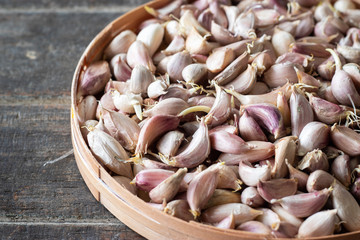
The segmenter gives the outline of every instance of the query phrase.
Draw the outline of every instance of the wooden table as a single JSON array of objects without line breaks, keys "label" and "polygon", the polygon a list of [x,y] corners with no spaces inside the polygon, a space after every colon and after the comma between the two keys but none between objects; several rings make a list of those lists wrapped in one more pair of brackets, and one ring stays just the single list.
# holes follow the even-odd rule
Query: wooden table
[{"label": "wooden table", "polygon": [[0,0],[0,184],[0,239],[144,239],[120,222],[95,200],[84,183],[77,168],[72,150],[70,130],[70,89],[72,76],[79,58],[93,37],[113,19],[137,6],[146,2],[145,0],[108,0],[104,1],[86,0],[45,0],[41,1],[31,0]]}]

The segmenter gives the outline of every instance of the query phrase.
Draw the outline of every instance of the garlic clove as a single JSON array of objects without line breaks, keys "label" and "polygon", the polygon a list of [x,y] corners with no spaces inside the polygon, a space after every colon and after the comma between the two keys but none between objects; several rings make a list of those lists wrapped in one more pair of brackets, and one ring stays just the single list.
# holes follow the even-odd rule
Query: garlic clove
[{"label": "garlic clove", "polygon": [[144,66],[142,65],[136,65],[132,71],[131,73],[130,82],[130,91],[135,94],[146,94],[147,92],[148,86],[153,82],[155,78],[151,71]]},{"label": "garlic clove", "polygon": [[281,229],[284,222],[293,226],[297,228],[299,228],[303,221],[303,220],[295,216],[291,213],[283,208],[282,206],[278,205],[272,205],[271,208],[271,210],[277,214],[282,222],[281,222],[279,227],[281,227]]},{"label": "garlic clove", "polygon": [[244,112],[239,121],[239,126],[240,136],[246,141],[267,141],[267,137],[266,136],[260,127],[257,121],[256,121],[248,114],[247,110],[244,110]]},{"label": "garlic clove", "polygon": [[321,170],[328,171],[329,169],[329,162],[325,153],[318,149],[316,149],[312,151],[307,153],[298,164],[297,168],[301,170],[306,170],[310,172],[313,172],[317,170]]},{"label": "garlic clove", "polygon": [[272,37],[272,44],[274,48],[277,55],[279,56],[284,54],[288,52],[291,44],[295,43],[295,40],[293,36],[289,33],[281,30],[277,28],[275,28],[274,33]]},{"label": "garlic clove", "polygon": [[256,78],[257,68],[252,65],[248,65],[247,69],[232,81],[226,85],[225,84],[225,88],[231,88],[241,94],[246,94],[250,92],[254,87],[256,82],[257,76]]},{"label": "garlic clove", "polygon": [[264,204],[264,200],[260,195],[256,187],[247,187],[242,191],[241,196],[241,201],[242,203],[255,208],[262,206]]},{"label": "garlic clove", "polygon": [[331,171],[335,178],[341,182],[344,186],[348,188],[350,186],[351,182],[351,170],[349,165],[350,159],[350,158],[348,155],[344,154],[345,155],[340,155],[334,159],[334,160],[331,165]]},{"label": "garlic clove", "polygon": [[233,34],[227,29],[221,26],[214,21],[212,21],[211,26],[211,32],[212,36],[215,40],[215,41],[220,43],[221,45],[225,45],[233,43],[241,40],[241,37]]},{"label": "garlic clove", "polygon": [[218,223],[214,225],[218,228],[225,229],[235,229],[235,219],[233,214],[230,214],[230,215],[219,222],[220,223]]},{"label": "garlic clove", "polygon": [[146,46],[142,41],[138,40],[137,40],[131,44],[128,50],[127,55],[127,61],[128,65],[132,68],[135,68],[136,65],[142,65],[149,69],[152,73],[156,71],[156,67],[155,67],[151,58],[148,50]]},{"label": "garlic clove", "polygon": [[152,57],[159,47],[162,42],[164,35],[164,26],[158,23],[154,23],[147,26],[138,33],[136,40],[139,41],[143,42],[144,44],[147,48],[149,52],[150,57]]},{"label": "garlic clove", "polygon": [[303,238],[310,237],[315,237],[332,235],[333,234],[335,229],[335,225],[338,224],[336,216],[337,211],[338,210],[335,209],[331,210],[321,211],[310,216],[303,222],[299,229],[298,236],[299,237]]},{"label": "garlic clove", "polygon": [[331,127],[330,137],[331,136],[332,141],[335,146],[336,147],[350,156],[355,156],[360,154],[360,136],[358,133],[348,127],[335,125]]},{"label": "garlic clove", "polygon": [[287,136],[276,141],[275,144],[275,160],[271,173],[273,178],[282,178],[288,175],[288,169],[285,161],[287,160],[289,164],[293,164],[295,160],[295,156],[297,148],[297,140],[298,140],[296,136]]},{"label": "garlic clove", "polygon": [[304,156],[306,153],[318,148],[318,149],[322,149],[328,145],[329,139],[330,127],[325,124],[318,122],[311,122],[306,125],[305,125],[300,134],[299,139],[299,145],[297,153],[300,156]]},{"label": "garlic clove", "polygon": [[184,133],[181,132],[177,130],[173,130],[175,131],[170,131],[161,137],[156,146],[157,150],[162,154],[166,156],[174,156],[179,148],[181,144],[184,139]]},{"label": "garlic clove", "polygon": [[280,179],[275,179],[264,181],[259,181],[257,185],[257,188],[259,193],[262,198],[268,202],[271,202],[272,199],[282,198],[288,196],[294,195],[296,193],[297,189],[297,180],[295,179],[290,179],[278,178]]},{"label": "garlic clove", "polygon": [[280,226],[280,220],[281,222],[279,215],[270,209],[268,208],[257,208],[264,213],[254,219],[264,224],[269,227],[273,230],[278,230]]},{"label": "garlic clove", "polygon": [[110,68],[112,73],[116,80],[120,81],[125,82],[129,79],[130,79],[132,70],[128,65],[126,61],[126,54],[124,53],[120,53],[122,54],[118,54],[113,57],[110,62]]},{"label": "garlic clove", "polygon": [[136,35],[133,31],[129,30],[124,30],[115,37],[109,44],[104,51],[104,58],[107,59],[111,59],[116,55],[122,53],[127,53],[130,46],[136,39]]},{"label": "garlic clove", "polygon": [[207,209],[212,207],[221,205],[229,203],[240,203],[241,201],[241,195],[232,191],[227,190],[223,189],[215,189],[214,193],[213,194],[205,206],[204,209]]},{"label": "garlic clove", "polygon": [[246,143],[251,146],[252,146],[252,149],[240,154],[236,154],[222,153],[219,157],[219,161],[225,162],[225,164],[230,165],[234,165],[238,164],[242,161],[257,162],[262,160],[266,160],[274,155],[275,149],[274,144],[270,143],[271,142],[257,141],[250,141]]},{"label": "garlic clove", "polygon": [[143,115],[146,117],[152,117],[158,115],[171,115],[175,116],[181,112],[189,107],[188,103],[185,101],[179,98],[168,98],[161,101],[156,104],[151,108],[145,111],[144,111]]},{"label": "garlic clove", "polygon": [[105,61],[99,61],[91,64],[87,67],[78,87],[78,96],[95,95],[103,90],[105,86],[108,82],[111,77],[110,69],[109,64]]},{"label": "garlic clove", "polygon": [[162,203],[163,201],[168,202],[173,199],[178,192],[180,188],[180,184],[183,180],[184,177],[187,172],[187,168],[181,168],[175,173],[170,176],[164,180],[158,185],[149,192],[149,195],[153,203]]},{"label": "garlic clove", "polygon": [[185,82],[188,83],[193,83],[198,84],[206,78],[208,73],[207,68],[205,64],[198,63],[194,63],[185,67],[182,72],[182,76]]},{"label": "garlic clove", "polygon": [[265,180],[269,180],[271,176],[271,168],[269,164],[266,165],[253,167],[248,161],[241,161],[239,164],[239,173],[240,177],[244,183],[248,186],[257,186],[258,182],[262,180],[265,181]]},{"label": "garlic clove", "polygon": [[214,51],[207,59],[206,64],[209,71],[213,73],[218,73],[225,69],[234,59],[235,57],[234,51],[230,48],[221,48],[221,49]]},{"label": "garlic clove", "polygon": [[182,73],[182,72],[184,68],[192,63],[192,60],[190,54],[187,52],[183,51],[175,54],[171,57],[167,65],[167,73],[169,74],[170,78],[173,82],[176,82],[178,80],[183,80]]},{"label": "garlic clove", "polygon": [[302,70],[304,69],[299,65],[296,65],[292,63],[288,62],[284,62],[286,63],[281,63],[273,65],[264,73],[264,81],[270,88],[274,88],[283,86],[288,82],[292,83],[296,83],[298,82],[298,78],[294,69],[294,66]]},{"label": "garlic clove", "polygon": [[186,200],[174,200],[170,202],[169,202],[163,210],[166,214],[179,218],[185,221],[190,221],[194,219],[192,214],[189,211],[190,207]]},{"label": "garlic clove", "polygon": [[270,203],[279,203],[287,211],[297,217],[307,217],[317,212],[322,209],[334,188],[330,187],[319,191],[315,191],[310,193],[305,193],[288,196],[282,198],[277,200],[273,199]]},{"label": "garlic clove", "polygon": [[215,85],[216,91],[216,97],[215,101],[212,106],[210,111],[207,115],[205,119],[206,123],[210,126],[214,127],[219,125],[223,123],[227,120],[230,115],[231,107],[231,100],[229,95],[217,85]]},{"label": "garlic clove", "polygon": [[164,51],[160,51],[166,55],[166,56],[175,54],[184,50],[185,48],[185,41],[183,37],[179,35],[176,35],[171,42]]},{"label": "garlic clove", "polygon": [[189,211],[193,214],[194,218],[200,217],[200,213],[212,196],[216,188],[218,176],[218,169],[214,167],[214,168],[204,170],[197,175],[195,177],[190,183],[188,188],[187,195],[187,200],[189,204],[191,210]]},{"label": "garlic clove", "polygon": [[297,181],[297,185],[299,190],[305,190],[309,175],[295,168],[286,160],[284,161],[286,162],[288,169],[289,173],[289,177],[290,179],[294,179]]}]

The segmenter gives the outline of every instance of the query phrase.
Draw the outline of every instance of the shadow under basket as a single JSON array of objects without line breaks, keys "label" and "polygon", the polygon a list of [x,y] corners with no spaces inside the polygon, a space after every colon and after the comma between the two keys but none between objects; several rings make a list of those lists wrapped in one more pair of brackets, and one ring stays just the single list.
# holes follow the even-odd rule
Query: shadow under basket
[{"label": "shadow under basket", "polygon": [[[127,13],[113,21],[100,32],[92,41],[86,49],[77,65],[73,79],[71,93],[71,133],[75,157],[77,165],[82,176],[89,189],[97,201],[101,202],[108,210],[122,222],[141,235],[149,239],[159,240],[162,239],[179,239],[177,240],[190,239],[214,240],[223,239],[229,240],[252,239],[269,239],[272,237],[236,230],[226,230],[192,221],[193,222],[186,222],[182,220],[168,215],[160,211],[145,203],[143,200],[132,194],[115,181],[111,176],[98,162],[92,154],[82,136],[76,111],[77,91],[78,84],[83,75],[85,67],[91,63],[102,58],[103,50],[117,34],[126,29],[136,30],[138,25],[143,21],[151,17],[145,10],[143,5]],[[336,239],[341,240],[360,239],[360,231],[350,233],[306,239]],[[148,2],[147,6],[155,8],[159,8],[170,2],[170,0],[157,0],[159,1]]]}]

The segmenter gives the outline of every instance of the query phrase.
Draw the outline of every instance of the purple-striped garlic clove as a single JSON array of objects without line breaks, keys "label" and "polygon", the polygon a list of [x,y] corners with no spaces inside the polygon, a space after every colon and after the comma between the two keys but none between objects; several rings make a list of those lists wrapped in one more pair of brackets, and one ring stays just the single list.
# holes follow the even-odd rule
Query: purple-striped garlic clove
[{"label": "purple-striped garlic clove", "polygon": [[150,83],[147,89],[147,94],[149,98],[155,99],[161,96],[166,94],[167,93],[168,85],[165,81],[161,80],[157,80],[151,83]]},{"label": "purple-striped garlic clove", "polygon": [[168,202],[173,199],[178,192],[180,188],[181,182],[182,182],[184,177],[187,172],[187,168],[181,168],[175,173],[170,176],[163,181],[149,192],[149,195],[153,203],[162,203],[163,201]]},{"label": "purple-striped garlic clove", "polygon": [[151,160],[147,158],[142,158],[139,164],[135,164],[134,166],[141,165],[143,168],[140,170],[149,169],[161,169],[175,171],[176,169],[176,168],[169,166],[161,162],[153,160]]},{"label": "purple-striped garlic clove", "polygon": [[350,156],[355,156],[360,154],[360,135],[355,131],[347,127],[335,125],[331,127],[330,137],[331,136],[332,141],[335,146],[336,147]]},{"label": "purple-striped garlic clove", "polygon": [[312,56],[316,58],[328,58],[330,55],[330,53],[326,51],[326,47],[321,44],[317,43],[305,42],[296,42],[291,45],[289,50],[292,52]]},{"label": "purple-striped garlic clove", "polygon": [[360,230],[360,207],[356,200],[352,195],[341,183],[336,182],[333,186],[333,190],[331,198],[334,209],[337,209],[337,214],[341,220],[343,225],[347,231],[356,231]]},{"label": "purple-striped garlic clove", "polygon": [[273,230],[275,230],[275,231],[279,229],[281,220],[280,219],[279,215],[270,209],[268,208],[257,208],[264,213],[254,219],[264,224],[269,227]]},{"label": "purple-striped garlic clove", "polygon": [[261,207],[265,202],[263,198],[260,195],[256,187],[248,187],[244,189],[241,194],[241,201],[242,203],[254,208]]},{"label": "purple-striped garlic clove", "polygon": [[215,227],[223,229],[235,229],[235,219],[234,214],[231,213],[230,215],[222,220],[218,223],[214,225]]},{"label": "purple-striped garlic clove", "polygon": [[256,166],[255,167],[251,165],[252,164],[247,161],[242,160],[239,164],[239,173],[240,177],[244,183],[248,186],[257,186],[260,180],[264,181],[269,180],[271,176],[271,167],[268,163],[268,165]]},{"label": "purple-striped garlic clove", "polygon": [[179,35],[176,35],[171,42],[167,47],[166,49],[162,50],[162,54],[163,53],[167,56],[175,54],[184,50],[185,48],[185,41],[183,37]]},{"label": "purple-striped garlic clove", "polygon": [[225,69],[234,59],[235,58],[235,54],[233,50],[230,48],[222,48],[213,52],[207,59],[206,64],[209,71],[213,73],[218,73]]},{"label": "purple-striped garlic clove", "polygon": [[[139,171],[136,175],[134,180],[133,180],[136,185],[138,189],[149,192],[167,178],[174,174],[174,171],[163,169],[146,169]],[[138,165],[140,164],[136,164],[136,166]]]},{"label": "purple-striped garlic clove", "polygon": [[169,131],[174,130],[178,127],[180,121],[179,117],[175,116],[161,115],[157,115],[155,116],[150,118],[144,125],[141,129],[140,132],[136,149],[135,153],[141,155],[146,153],[147,152],[147,148],[151,145],[156,138]]},{"label": "purple-striped garlic clove", "polygon": [[113,176],[113,179],[119,184],[130,192],[135,195],[137,195],[137,189],[135,185],[131,184],[131,180],[132,181],[130,178],[122,176]]},{"label": "purple-striped garlic clove", "polygon": [[317,170],[321,170],[328,171],[329,169],[329,162],[326,154],[322,151],[318,149],[316,149],[312,151],[307,153],[298,164],[297,168],[301,170],[305,170],[311,173]]},{"label": "purple-striped garlic clove", "polygon": [[288,52],[291,44],[295,43],[295,40],[293,36],[289,33],[285,31],[283,31],[277,28],[275,28],[274,33],[272,37],[272,44],[278,56],[282,55]]},{"label": "purple-striped garlic clove", "polygon": [[257,189],[261,197],[268,202],[271,202],[272,199],[277,199],[293,195],[296,193],[297,189],[297,180],[295,179],[288,179],[280,178],[278,179],[274,179],[266,181],[259,181],[257,185]]},{"label": "purple-striped garlic clove", "polygon": [[211,223],[215,223],[219,222],[228,216],[232,213],[234,215],[235,219],[235,224],[238,225],[245,222],[255,219],[258,216],[262,214],[262,211],[256,210],[244,204],[238,203],[227,203],[229,204],[225,204],[212,207],[207,209],[202,213],[201,220],[205,222]]},{"label": "purple-striped garlic clove", "polygon": [[331,84],[331,89],[333,94],[337,101],[338,101],[342,104],[346,105],[351,106],[355,105],[356,107],[360,107],[360,96],[352,80],[350,75],[342,69],[342,64],[340,59],[338,55],[335,51],[331,49],[327,49],[332,55],[335,61],[336,67],[336,71],[332,79]]},{"label": "purple-striped garlic clove", "polygon": [[[193,134],[192,139],[188,146],[179,154],[175,156],[168,158],[164,158],[163,161],[172,166],[179,167],[184,167],[191,168],[197,166],[203,162],[207,158],[210,153],[211,148],[209,135],[208,130],[208,126],[205,124],[204,119],[202,119],[199,126],[198,130]],[[159,131],[155,127],[156,130]]]},{"label": "purple-striped garlic clove", "polygon": [[288,52],[280,56],[276,59],[275,64],[285,63],[287,62],[296,64],[304,67],[305,68],[309,67],[309,63],[312,59],[308,56],[303,54]]},{"label": "purple-striped garlic clove", "polygon": [[257,75],[260,76],[274,64],[275,64],[274,60],[270,54],[268,50],[261,52],[260,54],[256,56],[252,62],[252,65],[255,65],[257,71]]},{"label": "purple-striped garlic clove", "polygon": [[307,217],[317,212],[322,209],[334,188],[330,187],[319,191],[315,191],[310,193],[305,193],[288,196],[280,199],[275,199],[271,200],[271,203],[279,203],[286,210],[295,216],[300,218],[303,217]]},{"label": "purple-striped garlic clove", "polygon": [[293,164],[295,160],[295,158],[297,147],[297,139],[299,139],[295,136],[288,136],[280,139],[275,142],[275,161],[271,171],[272,177],[273,178],[282,178],[288,175],[288,169],[286,165],[286,161],[287,159],[288,163]]},{"label": "purple-striped garlic clove", "polygon": [[334,210],[329,210],[321,211],[310,216],[303,222],[299,229],[299,231],[297,236],[301,238],[312,237],[316,237],[332,235],[334,232],[335,228],[338,223],[336,215],[337,211],[337,209],[332,209]]},{"label": "purple-striped garlic clove", "polygon": [[253,104],[245,106],[245,108],[248,112],[250,116],[254,118],[254,120],[258,122],[261,127],[262,127],[272,134],[275,138],[276,139],[283,137],[286,133],[284,124],[282,116],[278,108],[273,105],[265,103],[261,104]]},{"label": "purple-striped garlic clove", "polygon": [[209,169],[214,168],[218,169],[218,171],[217,188],[224,189],[233,189],[234,191],[235,192],[241,190],[241,186],[242,182],[238,177],[231,167],[223,164],[216,164],[211,166],[210,165]]},{"label": "purple-striped garlic clove", "polygon": [[256,74],[257,72],[256,66],[252,65],[248,65],[247,69],[243,72],[231,82],[225,85],[225,88],[229,89],[230,88],[237,92],[241,94],[246,94],[248,93],[254,88],[257,78]]},{"label": "purple-striped garlic clove", "polygon": [[182,72],[184,68],[192,63],[192,59],[189,53],[184,51],[175,54],[172,56],[167,65],[167,72],[169,75],[172,81],[175,82],[178,80],[183,80],[182,73]]},{"label": "purple-striped garlic clove", "polygon": [[215,189],[214,193],[204,207],[204,209],[207,209],[212,207],[230,203],[241,203],[241,195],[238,193],[233,192],[233,191],[221,189]]},{"label": "purple-striped garlic clove", "polygon": [[195,178],[190,182],[187,193],[187,200],[189,204],[191,210],[190,211],[195,218],[199,217],[201,211],[206,205],[212,196],[215,190],[217,185],[218,173],[218,168],[212,168],[210,169],[206,169],[195,176]]},{"label": "purple-striped garlic clove", "polygon": [[322,122],[328,124],[333,124],[338,122],[347,117],[347,112],[345,107],[328,101],[316,96],[309,94],[309,101],[311,106],[314,111],[315,116]]},{"label": "purple-striped garlic clove", "polygon": [[289,178],[291,179],[295,179],[297,182],[298,189],[304,191],[302,190],[306,190],[306,186],[308,179],[309,175],[304,172],[301,171],[295,168],[286,160],[285,159],[288,168],[289,174]]},{"label": "purple-striped garlic clove", "polygon": [[233,43],[241,40],[241,37],[236,35],[235,35],[227,29],[221,26],[214,21],[212,21],[211,24],[211,33],[216,42],[220,43],[221,45],[225,45]]},{"label": "purple-striped garlic clove", "polygon": [[[336,158],[334,160],[331,165],[331,171],[335,178],[339,181],[346,187],[348,188],[350,186],[351,182],[351,171],[349,163],[350,162],[350,158],[348,155],[344,154],[345,155],[340,155]],[[327,170],[323,169],[324,170],[326,171]]]},{"label": "purple-striped garlic clove", "polygon": [[300,134],[299,139],[299,145],[297,153],[297,155],[302,156],[304,156],[306,153],[311,151],[315,149],[322,149],[326,147],[328,145],[329,141],[330,128],[328,125],[318,122],[313,121],[307,124],[303,129]]},{"label": "purple-striped garlic clove", "polygon": [[97,159],[109,169],[120,176],[124,176],[129,178],[133,178],[133,175],[130,163],[125,163],[126,160],[128,160],[128,155],[121,145],[118,141],[108,134],[96,128],[89,128],[90,132],[87,134],[87,138],[90,149]]},{"label": "purple-striped garlic clove", "polygon": [[223,153],[240,154],[249,150],[253,147],[252,146],[248,145],[245,141],[238,136],[225,131],[217,131],[210,134],[209,134],[211,145],[212,148]]},{"label": "purple-striped garlic clove", "polygon": [[205,120],[208,125],[213,127],[221,124],[225,122],[228,118],[230,114],[231,108],[231,100],[229,95],[217,85],[215,85],[216,91],[216,98],[214,103],[211,108],[210,112],[207,115]]},{"label": "purple-striped garlic clove", "polygon": [[164,26],[158,23],[154,23],[147,26],[138,33],[137,37],[137,41],[140,41],[144,43],[144,44],[147,48],[149,52],[150,57],[154,56],[153,55],[157,50],[161,44],[164,36]]},{"label": "purple-striped garlic clove", "polygon": [[160,139],[157,143],[156,147],[159,152],[160,153],[166,156],[174,156],[179,148],[181,144],[184,139],[184,133],[181,132],[177,130],[173,130],[175,131],[171,131],[162,136]]},{"label": "purple-striped garlic clove", "polygon": [[[208,7],[207,9],[206,9],[200,13],[198,17],[197,16],[197,21],[198,21],[200,25],[202,25],[205,29],[210,31],[211,30],[211,26],[214,19],[214,15],[213,14]],[[208,35],[205,35],[204,38],[208,38]]]},{"label": "purple-striped garlic clove", "polygon": [[153,75],[149,69],[142,65],[136,65],[132,71],[131,73],[130,82],[130,91],[135,94],[146,94],[147,92],[148,87],[155,79],[154,75]]},{"label": "purple-striped garlic clove", "polygon": [[249,55],[246,51],[240,55],[221,72],[212,79],[212,82],[216,83],[220,85],[224,85],[232,81],[233,80],[241,73],[246,69],[248,60],[249,59]]},{"label": "purple-striped garlic clove", "polygon": [[79,97],[89,95],[95,95],[103,90],[105,86],[108,82],[111,77],[110,67],[109,66],[108,62],[104,61],[98,61],[91,64],[87,67],[78,87],[78,95]]},{"label": "purple-striped garlic clove", "polygon": [[186,51],[187,51],[191,54],[198,54],[207,55],[214,49],[218,47],[219,47],[219,43],[207,41],[196,29],[192,28],[192,29],[186,39],[185,46]]},{"label": "purple-striped garlic clove", "polygon": [[185,67],[182,72],[182,76],[185,82],[188,83],[193,83],[198,84],[207,77],[207,72],[208,74],[207,68],[205,64],[197,63],[193,63],[195,64],[191,64]]},{"label": "purple-striped garlic clove", "polygon": [[219,157],[219,161],[225,162],[226,165],[236,165],[240,163],[242,161],[248,161],[252,163],[267,159],[273,156],[274,156],[275,151],[275,147],[273,143],[269,142],[261,141],[250,141],[246,143],[252,147],[250,150],[240,154],[234,154],[222,153]]},{"label": "purple-striped garlic clove", "polygon": [[209,36],[211,35],[209,31],[207,30],[198,22],[193,13],[191,10],[185,10],[183,15],[181,17],[179,23],[181,32],[186,36],[188,37],[194,29],[195,31],[199,33],[200,37],[204,37]]},{"label": "purple-striped garlic clove", "polygon": [[136,147],[139,137],[140,132],[140,128],[137,123],[126,115],[120,112],[104,111],[103,117],[105,126],[109,133],[113,137],[126,149],[130,151],[134,151]]},{"label": "purple-striped garlic clove", "polygon": [[313,111],[309,102],[302,93],[300,93],[295,87],[294,90],[290,98],[290,105],[291,119],[292,135],[297,136],[299,136],[302,130],[308,123],[313,121],[314,120],[314,116]]},{"label": "purple-striped garlic clove", "polygon": [[143,116],[148,117],[152,117],[158,115],[171,115],[175,116],[177,115],[189,107],[188,103],[185,101],[179,98],[168,98],[161,101],[156,104],[151,108],[143,112]]},{"label": "purple-striped garlic clove", "polygon": [[270,88],[274,88],[283,86],[284,85],[288,82],[292,83],[296,83],[298,82],[298,78],[296,73],[294,69],[294,65],[295,66],[300,69],[303,70],[302,66],[288,62],[284,62],[286,63],[280,63],[272,65],[264,74],[264,78],[263,80]]},{"label": "purple-striped garlic clove", "polygon": [[129,66],[126,61],[126,54],[124,53],[120,53],[122,54],[118,54],[113,57],[110,62],[110,68],[113,75],[117,81],[119,81],[126,82],[129,78],[130,80],[132,70]]},{"label": "purple-striped garlic clove", "polygon": [[104,58],[106,59],[110,59],[114,57],[116,55],[122,53],[127,53],[129,48],[134,41],[136,40],[136,35],[133,31],[129,30],[124,30],[114,38],[106,48],[104,51]]},{"label": "purple-striped garlic clove", "polygon": [[271,235],[271,229],[266,225],[258,221],[248,221],[239,225],[236,229],[238,230],[250,232],[265,235]]},{"label": "purple-striped garlic clove", "polygon": [[98,105],[97,100],[94,96],[90,95],[89,95],[84,98],[81,101],[77,106],[77,116],[80,124],[84,124],[87,120],[91,120],[96,118],[96,112]]},{"label": "purple-striped garlic clove", "polygon": [[267,141],[267,137],[266,136],[259,125],[257,121],[256,121],[248,114],[247,110],[244,110],[244,112],[239,121],[239,126],[240,136],[246,141]]},{"label": "purple-striped garlic clove", "polygon": [[136,41],[132,43],[128,50],[127,55],[127,61],[128,65],[132,68],[135,68],[136,65],[142,65],[149,69],[152,73],[156,71],[156,67],[155,67],[151,58],[148,50],[146,46],[142,41],[136,40]]},{"label": "purple-striped garlic clove", "polygon": [[174,200],[170,202],[169,202],[163,210],[163,211],[169,215],[179,218],[185,221],[190,221],[194,219],[193,215],[189,212],[190,207],[187,201],[185,200]]},{"label": "purple-striped garlic clove", "polygon": [[271,210],[277,214],[282,222],[281,221],[279,228],[283,223],[283,222],[287,223],[298,228],[300,227],[303,221],[303,220],[295,216],[291,213],[283,208],[282,206],[278,205],[272,205],[271,208]]},{"label": "purple-striped garlic clove", "polygon": [[[299,68],[294,67],[295,70],[298,78],[298,82],[302,84],[304,84],[303,88],[309,91],[317,91],[321,85],[320,81],[315,78],[309,74],[305,73],[305,72],[298,69]],[[309,86],[306,86],[307,85]]]}]

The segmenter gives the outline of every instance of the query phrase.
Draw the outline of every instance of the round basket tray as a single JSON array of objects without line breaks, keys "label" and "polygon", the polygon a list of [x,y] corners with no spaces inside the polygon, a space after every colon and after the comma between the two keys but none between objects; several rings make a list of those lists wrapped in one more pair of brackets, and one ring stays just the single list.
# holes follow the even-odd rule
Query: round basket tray
[{"label": "round basket tray", "polygon": [[[270,239],[266,236],[237,230],[225,230],[192,221],[193,222],[186,222],[177,218],[168,215],[152,207],[136,196],[132,194],[115,181],[111,176],[98,162],[92,154],[83,138],[80,130],[80,126],[75,109],[77,98],[77,89],[79,81],[82,77],[84,72],[84,67],[97,60],[101,59],[104,49],[117,34],[126,29],[136,30],[137,26],[143,21],[151,17],[144,9],[144,6],[140,6],[135,9],[123,15],[112,22],[101,31],[92,41],[86,49],[77,65],[73,78],[71,92],[71,122],[72,142],[76,161],[80,172],[84,180],[94,197],[122,222],[132,229],[146,238],[155,240],[164,239],[200,239],[207,240],[224,239],[228,240],[235,239]],[[360,231],[355,232],[324,237],[312,238],[307,239],[343,239],[347,240],[352,239],[360,239]],[[150,2],[145,5],[155,8],[160,8],[172,0],[158,0]]]}]

